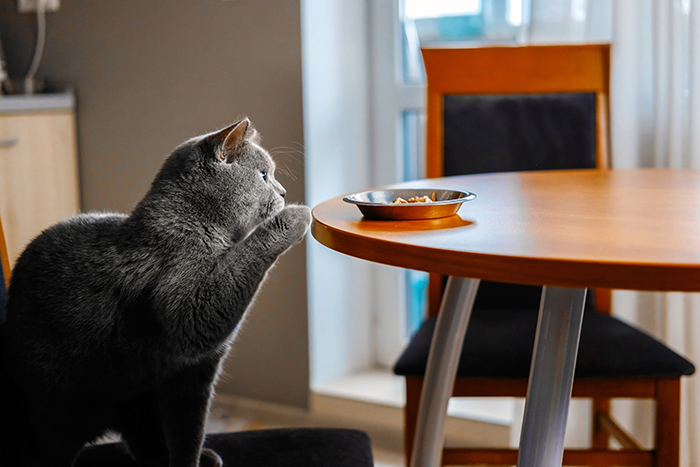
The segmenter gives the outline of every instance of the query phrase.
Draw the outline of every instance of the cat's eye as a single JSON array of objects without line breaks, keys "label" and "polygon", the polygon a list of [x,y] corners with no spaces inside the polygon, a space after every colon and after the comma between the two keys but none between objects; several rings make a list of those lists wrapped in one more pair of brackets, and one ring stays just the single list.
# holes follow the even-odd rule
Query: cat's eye
[{"label": "cat's eye", "polygon": [[268,176],[267,172],[262,172],[261,174],[264,181],[267,181],[268,180]]}]

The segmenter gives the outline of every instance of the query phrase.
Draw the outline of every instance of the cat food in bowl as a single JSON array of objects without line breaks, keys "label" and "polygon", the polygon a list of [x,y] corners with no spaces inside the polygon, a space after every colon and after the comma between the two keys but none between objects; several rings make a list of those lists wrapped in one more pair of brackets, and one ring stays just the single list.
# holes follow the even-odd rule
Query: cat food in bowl
[{"label": "cat food in bowl", "polygon": [[[414,196],[406,200],[400,197],[396,198],[391,204],[407,203],[429,203],[435,201],[435,200],[426,195],[424,196]],[[434,193],[433,191],[433,195],[434,197]]]},{"label": "cat food in bowl", "polygon": [[457,213],[463,203],[477,197],[474,193],[453,190],[422,188],[407,189],[379,190],[361,192],[346,196],[343,200],[348,203],[355,204],[366,218],[380,220],[408,220],[433,219],[451,216]]}]

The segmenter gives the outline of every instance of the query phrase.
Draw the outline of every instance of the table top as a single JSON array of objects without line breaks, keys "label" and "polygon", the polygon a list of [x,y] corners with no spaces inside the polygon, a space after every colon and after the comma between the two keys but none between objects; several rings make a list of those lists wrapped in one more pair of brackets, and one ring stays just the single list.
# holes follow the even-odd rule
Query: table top
[{"label": "table top", "polygon": [[390,265],[450,275],[508,282],[567,287],[601,287],[623,289],[669,291],[700,291],[700,169],[639,169],[635,170],[576,170],[483,174],[414,181],[392,186],[452,189],[477,193],[476,200],[465,203],[457,215],[441,219],[409,221],[370,220],[363,218],[357,207],[335,198],[319,204],[313,211],[312,235],[323,245],[351,256]]}]

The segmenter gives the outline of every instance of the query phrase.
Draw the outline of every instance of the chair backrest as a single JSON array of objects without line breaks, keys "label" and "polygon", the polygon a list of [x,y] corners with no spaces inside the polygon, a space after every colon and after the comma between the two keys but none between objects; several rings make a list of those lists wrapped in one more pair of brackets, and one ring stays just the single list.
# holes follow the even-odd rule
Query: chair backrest
[{"label": "chair backrest", "polygon": [[[609,165],[609,110],[608,106],[610,47],[607,43],[580,45],[472,47],[431,47],[422,49],[427,79],[427,177],[493,172],[586,168],[606,169]],[[483,307],[506,307],[519,300],[531,305],[539,302],[539,288],[483,282],[477,300],[477,305]],[[431,273],[429,292],[429,315],[438,313],[445,278]],[[595,306],[600,311],[609,311],[610,291],[595,290]]]},{"label": "chair backrest", "polygon": [[5,242],[1,219],[0,220],[0,324],[5,323],[6,315],[5,306],[7,295],[7,288],[9,287],[10,275],[11,272],[10,267],[9,259]]}]

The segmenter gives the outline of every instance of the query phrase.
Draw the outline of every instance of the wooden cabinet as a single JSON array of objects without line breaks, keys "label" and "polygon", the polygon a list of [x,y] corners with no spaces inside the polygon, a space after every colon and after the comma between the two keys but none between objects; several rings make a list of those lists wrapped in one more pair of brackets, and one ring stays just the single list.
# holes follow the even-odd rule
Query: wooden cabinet
[{"label": "wooden cabinet", "polygon": [[44,229],[64,218],[78,213],[80,208],[75,116],[73,110],[52,110],[44,112],[36,111],[25,113],[0,113],[0,213],[12,265],[28,242]]}]

